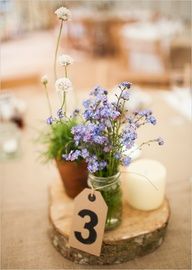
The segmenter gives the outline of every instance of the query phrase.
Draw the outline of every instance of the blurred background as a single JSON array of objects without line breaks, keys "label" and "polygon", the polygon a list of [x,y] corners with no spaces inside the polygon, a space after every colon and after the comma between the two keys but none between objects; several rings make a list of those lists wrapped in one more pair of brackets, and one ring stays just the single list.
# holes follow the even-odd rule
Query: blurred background
[{"label": "blurred background", "polygon": [[90,1],[62,1],[40,0],[36,1],[10,0],[1,0],[0,17],[1,41],[2,39],[1,61],[2,88],[14,87],[38,81],[39,75],[46,72],[51,72],[56,35],[59,22],[54,13],[55,9],[62,5],[71,9],[73,15],[72,20],[64,30],[62,38],[62,49],[66,52],[72,54],[76,61],[71,74],[75,87],[80,88],[88,88],[99,82],[105,87],[110,87],[120,81],[127,79],[141,85],[154,86],[172,86],[176,84],[183,86],[189,86],[190,71],[191,1],[165,0],[154,1],[146,0]]},{"label": "blurred background", "polygon": [[[145,148],[142,157],[159,160],[166,166],[168,174],[167,195],[171,204],[172,213],[169,235],[157,258],[155,254],[149,255],[155,258],[154,268],[181,269],[190,269],[190,204],[189,200],[191,179],[192,174],[191,167],[192,131],[191,127],[192,113],[191,78],[191,0],[185,0],[96,0],[67,1],[47,0],[0,0],[0,33],[1,37],[0,56],[0,72],[1,80],[0,103],[0,192],[2,212],[2,268],[29,269],[66,268],[66,265],[71,267],[52,247],[45,231],[48,227],[47,208],[48,210],[47,185],[53,180],[59,177],[54,164],[42,165],[39,161],[38,144],[34,142],[40,131],[46,127],[46,120],[49,116],[49,112],[45,92],[40,82],[41,76],[47,73],[49,80],[48,89],[53,107],[58,108],[59,100],[56,93],[53,78],[53,69],[54,55],[60,23],[54,11],[62,5],[72,10],[72,20],[64,25],[59,53],[70,54],[74,59],[74,63],[70,65],[68,74],[73,84],[73,90],[67,95],[68,109],[70,113],[76,106],[80,107],[83,100],[95,85],[100,85],[108,89],[113,97],[114,86],[123,81],[133,82],[133,90],[128,109],[132,111],[136,109],[151,108],[158,120],[157,126],[142,130],[140,141],[161,136],[165,141],[164,147]],[[131,268],[151,268],[150,261],[147,256],[140,260],[141,266],[133,264]],[[58,72],[61,77],[63,70],[58,67]]]}]

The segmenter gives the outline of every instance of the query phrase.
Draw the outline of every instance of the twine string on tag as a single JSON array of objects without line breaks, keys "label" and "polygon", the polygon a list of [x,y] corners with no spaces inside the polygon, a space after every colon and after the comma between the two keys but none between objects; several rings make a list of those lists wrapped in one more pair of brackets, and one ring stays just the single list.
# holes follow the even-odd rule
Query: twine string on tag
[{"label": "twine string on tag", "polygon": [[91,187],[91,196],[94,196],[95,190],[96,190],[93,186],[90,180],[88,178],[88,186]]},{"label": "twine string on tag", "polygon": [[101,190],[107,187],[111,186],[115,184],[119,181],[118,177],[116,180],[111,183],[98,187],[94,187],[92,184],[90,179],[88,179],[88,185],[91,189],[91,195],[93,196],[95,191],[97,190]]},{"label": "twine string on tag", "polygon": [[121,171],[122,173],[126,173],[133,174],[143,177],[158,191],[159,190],[152,182],[148,177],[142,174],[136,172],[126,171]]}]

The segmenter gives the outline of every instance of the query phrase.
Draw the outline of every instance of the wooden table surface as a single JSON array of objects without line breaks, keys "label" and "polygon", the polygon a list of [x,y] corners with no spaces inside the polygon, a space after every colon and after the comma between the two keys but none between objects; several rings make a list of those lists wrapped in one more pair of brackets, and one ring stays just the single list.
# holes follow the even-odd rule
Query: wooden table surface
[{"label": "wooden table surface", "polygon": [[[55,249],[52,245],[48,235],[49,226],[48,213],[48,187],[52,180],[59,177],[57,172],[53,164],[44,165],[39,162],[38,157],[38,145],[34,143],[34,139],[38,134],[37,128],[43,125],[41,120],[46,118],[48,111],[45,97],[39,89],[30,87],[23,89],[19,89],[16,92],[17,97],[21,97],[27,102],[28,108],[26,115],[26,127],[22,134],[22,154],[18,159],[0,163],[1,189],[1,269],[68,269],[74,268],[83,269],[89,269],[89,266],[85,266],[77,265],[63,258]],[[144,129],[141,135],[142,139],[162,136],[166,142],[164,147],[159,147],[155,145],[144,149],[142,157],[156,159],[163,163],[167,168],[168,173],[167,194],[171,207],[171,217],[169,226],[165,241],[160,248],[153,253],[121,265],[103,266],[104,269],[190,269],[190,197],[191,167],[192,131],[190,122],[166,104],[157,91],[153,95],[152,108],[160,123],[157,126]],[[78,92],[79,101],[86,93]]]}]

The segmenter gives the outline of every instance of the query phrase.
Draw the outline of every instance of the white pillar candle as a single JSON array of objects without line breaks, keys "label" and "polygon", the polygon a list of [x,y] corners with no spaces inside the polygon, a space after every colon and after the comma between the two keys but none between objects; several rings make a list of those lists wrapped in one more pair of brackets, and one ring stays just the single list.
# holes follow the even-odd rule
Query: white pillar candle
[{"label": "white pillar candle", "polygon": [[127,173],[125,177],[125,192],[124,190],[125,199],[131,206],[137,209],[144,210],[149,211],[147,210],[152,210],[158,208],[162,203],[164,199],[165,195],[166,173],[166,169],[160,162],[153,160],[145,159],[141,159],[134,162],[127,168]]}]

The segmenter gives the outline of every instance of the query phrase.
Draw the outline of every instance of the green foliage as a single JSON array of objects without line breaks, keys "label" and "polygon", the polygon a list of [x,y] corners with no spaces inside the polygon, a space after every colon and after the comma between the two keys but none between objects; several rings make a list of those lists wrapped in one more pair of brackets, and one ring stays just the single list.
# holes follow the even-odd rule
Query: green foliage
[{"label": "green foliage", "polygon": [[74,142],[73,138],[73,134],[71,132],[72,127],[76,125],[77,125],[77,119],[75,118],[70,118],[66,121],[58,120],[60,121],[53,122],[53,124],[48,126],[48,129],[41,134],[41,141],[44,145],[44,148],[43,155],[46,161],[53,159],[57,159],[61,160],[63,154],[67,154],[72,150],[76,150],[78,149]]}]

